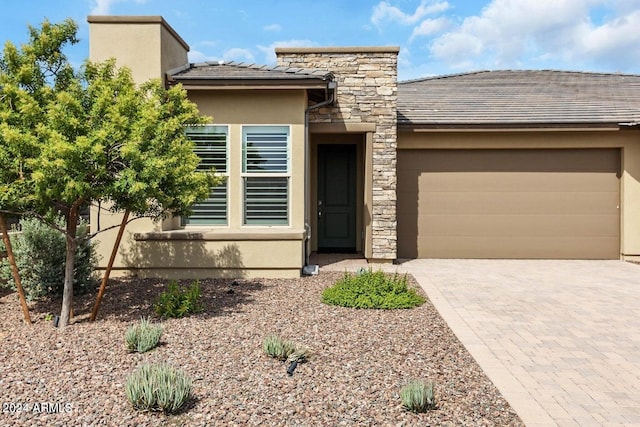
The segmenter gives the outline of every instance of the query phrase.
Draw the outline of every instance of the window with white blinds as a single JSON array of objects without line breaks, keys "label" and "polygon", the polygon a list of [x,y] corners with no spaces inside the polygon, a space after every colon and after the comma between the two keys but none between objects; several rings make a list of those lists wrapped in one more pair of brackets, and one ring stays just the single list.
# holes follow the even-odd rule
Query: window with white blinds
[{"label": "window with white blinds", "polygon": [[[228,150],[228,128],[224,126],[216,126],[207,125],[203,126],[193,126],[186,129],[187,136],[195,143],[194,152],[200,157],[201,161],[198,167],[199,170],[210,170],[215,167],[216,175],[227,176]],[[193,211],[192,215],[183,219],[183,225],[227,225],[227,179],[223,183],[211,189],[208,199],[193,206]]]},{"label": "window with white blinds", "polygon": [[287,225],[289,221],[289,146],[289,126],[243,126],[243,169],[244,191],[244,225]]}]

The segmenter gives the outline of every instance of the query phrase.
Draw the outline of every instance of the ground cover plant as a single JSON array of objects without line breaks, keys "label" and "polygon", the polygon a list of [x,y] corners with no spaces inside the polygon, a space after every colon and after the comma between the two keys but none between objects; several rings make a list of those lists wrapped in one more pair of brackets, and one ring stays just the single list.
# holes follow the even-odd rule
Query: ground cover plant
[{"label": "ground cover plant", "polygon": [[322,301],[327,304],[356,308],[369,309],[402,309],[415,307],[424,303],[425,299],[414,290],[408,286],[407,276],[396,274],[390,275],[382,271],[374,271],[370,269],[360,271],[356,274],[345,272],[343,277],[332,286],[324,290],[322,294]]}]

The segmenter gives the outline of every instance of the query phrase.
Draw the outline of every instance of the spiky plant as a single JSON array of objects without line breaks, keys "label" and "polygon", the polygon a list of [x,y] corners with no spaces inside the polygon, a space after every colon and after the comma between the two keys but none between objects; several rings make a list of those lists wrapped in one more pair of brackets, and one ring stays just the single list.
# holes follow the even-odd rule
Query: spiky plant
[{"label": "spiky plant", "polygon": [[292,341],[286,340],[275,334],[271,334],[266,337],[263,342],[263,347],[264,351],[268,356],[284,361],[288,359],[290,355],[296,351],[296,346]]},{"label": "spiky plant", "polygon": [[141,410],[160,411],[167,413],[177,413],[191,397],[192,387],[192,380],[183,371],[166,364],[151,365],[144,364],[128,376],[126,383],[126,396],[135,409]]},{"label": "spiky plant", "polygon": [[434,383],[432,382],[425,382],[421,380],[412,380],[401,389],[400,395],[403,406],[409,410],[415,412],[426,412],[427,410],[435,408]]},{"label": "spiky plant", "polygon": [[155,348],[158,344],[163,331],[162,325],[150,323],[149,318],[141,318],[140,323],[136,324],[130,326],[125,333],[125,340],[126,346],[129,352],[136,352],[143,353]]}]

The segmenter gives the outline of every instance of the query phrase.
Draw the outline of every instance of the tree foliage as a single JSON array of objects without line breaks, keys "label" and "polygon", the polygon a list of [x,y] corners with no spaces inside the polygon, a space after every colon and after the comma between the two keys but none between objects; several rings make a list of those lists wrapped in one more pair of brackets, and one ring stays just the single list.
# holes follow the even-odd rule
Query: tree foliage
[{"label": "tree foliage", "polygon": [[135,215],[157,218],[170,214],[179,215],[189,214],[194,203],[208,197],[209,189],[218,182],[214,174],[195,171],[200,160],[193,150],[193,144],[185,135],[183,126],[204,123],[210,120],[199,115],[196,105],[187,99],[185,90],[178,86],[166,90],[159,80],[152,80],[137,87],[128,68],[117,68],[114,60],[97,63],[87,62],[76,72],[63,52],[65,46],[76,43],[77,25],[70,19],[54,25],[45,20],[40,28],[29,27],[30,41],[19,48],[10,42],[6,43],[0,59],[0,161],[4,166],[0,175],[0,210],[31,214],[46,220],[60,213],[64,216],[67,247],[66,267],[61,326],[67,324],[73,293],[73,254],[77,245],[77,230],[80,209],[93,203],[106,202],[113,211],[126,210]]}]

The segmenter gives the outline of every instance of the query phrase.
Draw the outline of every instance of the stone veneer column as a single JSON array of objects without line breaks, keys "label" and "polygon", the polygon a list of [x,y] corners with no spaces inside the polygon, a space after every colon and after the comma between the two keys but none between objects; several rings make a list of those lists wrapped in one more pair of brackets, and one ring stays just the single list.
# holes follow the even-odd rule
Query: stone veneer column
[{"label": "stone veneer column", "polygon": [[399,47],[328,47],[324,48],[276,48],[278,65],[295,68],[327,70],[334,73],[337,84],[337,102],[333,106],[312,111],[309,118],[310,123],[375,123],[375,131],[372,136],[373,144],[373,153],[372,257],[379,260],[392,260],[397,257],[396,178],[397,118],[397,60]]}]

